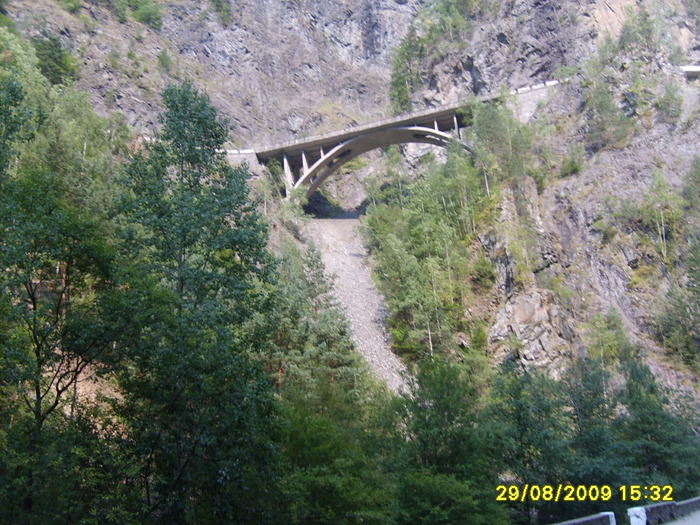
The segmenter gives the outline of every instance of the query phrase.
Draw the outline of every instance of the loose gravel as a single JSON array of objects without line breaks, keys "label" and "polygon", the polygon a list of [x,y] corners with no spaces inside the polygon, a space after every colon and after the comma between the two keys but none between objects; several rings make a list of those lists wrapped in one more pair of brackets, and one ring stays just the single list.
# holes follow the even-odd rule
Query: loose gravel
[{"label": "loose gravel", "polygon": [[319,218],[311,219],[304,228],[306,238],[313,241],[321,251],[327,274],[334,276],[334,289],[336,297],[345,311],[352,330],[352,338],[357,350],[362,354],[372,370],[378,377],[386,382],[390,389],[397,393],[407,391],[405,377],[406,367],[390,349],[390,340],[386,325],[387,314],[383,299],[373,282],[367,260],[367,253],[358,231],[359,221],[355,215],[348,215],[337,218]]}]

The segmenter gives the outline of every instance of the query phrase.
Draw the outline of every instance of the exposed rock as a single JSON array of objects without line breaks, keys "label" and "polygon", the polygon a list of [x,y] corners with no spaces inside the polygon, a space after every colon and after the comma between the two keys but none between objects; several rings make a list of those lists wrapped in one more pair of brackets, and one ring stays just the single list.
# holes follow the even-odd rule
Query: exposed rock
[{"label": "exposed rock", "polygon": [[496,363],[510,357],[517,357],[525,367],[544,369],[555,377],[559,375],[570,354],[571,342],[564,339],[562,335],[565,331],[562,325],[563,321],[552,292],[548,290],[532,289],[524,293],[513,296],[499,309],[494,323],[489,333],[489,341],[492,346]]},{"label": "exposed rock", "polygon": [[558,2],[542,2],[538,0],[514,0],[502,3],[498,15],[479,20],[467,41],[454,44],[453,48],[437,57],[430,56],[422,66],[422,85],[426,87],[418,91],[413,98],[416,103],[429,106],[445,103],[454,103],[470,95],[497,94],[505,87],[509,89],[527,86],[551,79],[559,67],[578,63],[583,56],[588,56],[596,44],[588,26],[577,22],[589,6],[585,4]]},{"label": "exposed rock", "polygon": [[388,106],[388,90],[392,52],[406,32],[419,4],[418,0],[363,0],[359,2],[344,0],[330,4],[319,0],[288,2],[245,0],[232,3],[232,21],[228,27],[222,27],[209,2],[163,0],[163,26],[160,34],[132,20],[120,25],[104,3],[81,8],[82,18],[68,14],[55,2],[48,0],[10,0],[7,10],[21,31],[30,36],[44,29],[63,34],[75,50],[83,46],[80,88],[92,93],[93,103],[100,112],[122,111],[130,124],[149,136],[158,125],[156,117],[161,109],[159,90],[176,79],[158,68],[158,55],[166,49],[176,63],[172,74],[192,79],[197,86],[207,91],[220,111],[232,119],[239,147],[273,142],[313,133],[328,117],[333,106],[343,106],[345,115],[356,121],[380,117]]},{"label": "exposed rock", "polygon": [[[78,16],[69,15],[52,0],[9,0],[7,9],[20,31],[31,37],[43,29],[56,33],[82,57],[80,88],[88,91],[100,112],[123,111],[129,123],[148,136],[157,125],[160,89],[178,76],[189,78],[210,94],[216,106],[232,119],[239,147],[291,139],[385,116],[393,53],[423,2],[419,0],[300,1],[244,0],[232,3],[232,22],[223,28],[208,2],[189,0],[159,0],[164,7],[163,29],[159,34],[132,20],[120,25],[102,3],[86,2]],[[557,376],[570,356],[585,351],[578,325],[597,313],[617,310],[630,337],[645,348],[656,374],[670,384],[689,383],[688,374],[673,369],[659,357],[663,353],[648,336],[655,310],[671,279],[654,250],[630,234],[611,243],[595,225],[617,202],[640,202],[657,171],[671,187],[678,187],[697,152],[700,130],[697,125],[700,88],[686,83],[661,54],[648,57],[649,70],[639,78],[676,79],[684,99],[681,118],[684,128],[643,121],[643,107],[649,105],[651,92],[635,91],[622,80],[634,66],[632,59],[620,60],[617,69],[607,72],[620,104],[626,91],[626,112],[640,122],[640,133],[622,148],[597,153],[576,175],[550,181],[540,196],[533,180],[526,177],[516,193],[504,188],[497,228],[478,238],[495,265],[496,291],[486,309],[494,320],[488,340],[496,358],[517,357],[525,366],[545,369]],[[619,34],[626,7],[638,4],[633,0],[588,0],[581,2],[510,0],[501,2],[500,13],[481,19],[464,41],[426,57],[419,70],[423,87],[412,95],[415,106],[433,106],[457,101],[474,94],[496,93],[552,79],[560,65],[577,65],[592,53],[605,34]],[[535,99],[519,112],[524,119],[534,118],[557,129],[572,128],[545,146],[560,157],[582,133],[583,123],[572,122],[583,105],[583,91],[573,82],[557,89],[546,101]],[[328,184],[329,195],[354,208],[363,204],[362,177],[382,167],[375,156],[360,172],[337,177]],[[683,17],[683,2],[670,0],[667,8],[673,10],[671,34],[692,61],[700,61],[698,33]],[[531,236],[524,251],[515,254],[514,244],[523,218]],[[402,148],[410,164],[416,165],[427,146],[412,145]],[[656,280],[652,285],[632,282],[639,268],[650,268]],[[172,73],[159,70],[158,57],[166,51],[176,62]],[[456,344],[469,344],[468,338],[457,336]],[[485,313],[466,312],[468,320]]]}]

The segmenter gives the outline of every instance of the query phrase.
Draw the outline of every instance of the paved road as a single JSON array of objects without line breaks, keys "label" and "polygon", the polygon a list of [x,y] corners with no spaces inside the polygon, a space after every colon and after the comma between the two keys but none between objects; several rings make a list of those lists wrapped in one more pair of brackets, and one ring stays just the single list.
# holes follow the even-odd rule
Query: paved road
[{"label": "paved road", "polygon": [[353,215],[341,218],[311,219],[305,228],[305,233],[308,238],[312,239],[321,251],[324,263],[328,274],[335,275],[335,289],[337,298],[344,309],[351,325],[353,340],[357,350],[363,355],[373,372],[380,378],[395,392],[404,391],[406,386],[402,375],[405,371],[405,367],[389,347],[389,336],[385,324],[386,312],[383,300],[374,283],[366,259],[366,250],[356,229],[359,225],[359,220]]}]

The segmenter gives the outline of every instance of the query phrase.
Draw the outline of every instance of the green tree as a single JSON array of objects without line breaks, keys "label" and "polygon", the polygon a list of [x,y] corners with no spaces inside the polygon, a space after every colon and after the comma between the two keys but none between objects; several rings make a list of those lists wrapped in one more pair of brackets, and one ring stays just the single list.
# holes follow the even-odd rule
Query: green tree
[{"label": "green tree", "polygon": [[221,25],[225,27],[229,25],[232,17],[230,0],[209,0],[218,16]]},{"label": "green tree", "polygon": [[256,522],[266,511],[264,494],[269,487],[273,448],[268,434],[275,418],[270,386],[250,356],[259,352],[262,338],[254,320],[267,308],[265,291],[270,281],[271,261],[266,250],[266,230],[248,195],[245,170],[228,166],[221,149],[229,128],[218,117],[208,98],[188,83],[166,88],[162,94],[166,110],[161,118],[163,128],[146,152],[137,154],[127,167],[124,188],[127,193],[123,204],[125,246],[132,256],[128,262],[123,305],[139,315],[130,317],[123,342],[124,368],[118,379],[125,393],[120,413],[127,425],[128,443],[141,468],[135,482],[141,487],[145,519],[171,523]]},{"label": "green tree", "polygon": [[0,191],[7,174],[11,161],[16,155],[15,142],[22,140],[26,141],[31,138],[32,111],[23,103],[25,98],[24,91],[19,82],[12,79],[5,78],[0,81]]},{"label": "green tree", "polygon": [[49,172],[21,172],[6,183],[0,198],[0,265],[3,269],[1,282],[7,316],[0,361],[0,387],[5,407],[10,411],[7,427],[11,439],[0,467],[0,476],[5,477],[0,494],[10,503],[2,520],[51,523],[80,515],[81,501],[90,499],[80,492],[81,478],[67,478],[65,470],[76,457],[62,453],[60,447],[70,445],[75,413],[79,410],[77,385],[88,371],[97,372],[111,350],[113,332],[103,313],[105,300],[110,291],[113,253],[99,219],[72,205],[65,197],[70,191],[67,183]]},{"label": "green tree", "polygon": [[389,95],[392,109],[395,114],[400,114],[411,109],[410,97],[414,89],[417,82],[417,68],[423,53],[423,45],[417,37],[415,28],[411,26],[406,36],[402,41],[394,56]]},{"label": "green tree", "polygon": [[518,121],[512,111],[504,104],[481,104],[474,107],[473,112],[475,141],[476,165],[487,175],[495,176],[500,180],[517,180],[525,175],[532,162],[532,136],[530,130]]},{"label": "green tree", "polygon": [[70,190],[65,196],[74,205],[87,210],[94,215],[103,217],[112,215],[117,195],[115,180],[122,167],[121,161],[127,150],[126,145],[131,134],[125,123],[123,115],[116,113],[106,118],[95,115],[87,94],[68,87],[58,87],[46,91],[43,101],[41,124],[36,126],[32,142],[21,143],[17,148],[19,152],[18,169],[28,171],[44,169],[56,174],[60,178],[69,182]]},{"label": "green tree", "polygon": [[672,287],[667,297],[665,308],[657,317],[656,321],[659,338],[667,348],[677,353],[689,364],[697,367],[700,359],[700,244],[699,240],[693,240],[687,262],[688,283],[682,287],[678,286]]},{"label": "green tree", "polygon": [[[602,358],[578,358],[572,364],[564,379],[565,386],[574,422],[571,443],[572,452],[568,477],[572,484],[606,484],[614,487],[635,482],[637,473],[630,459],[630,445],[619,437],[619,422],[617,416],[617,398],[611,385],[610,372],[605,367]],[[612,509],[619,513],[623,513],[624,502],[617,501],[601,502],[590,502],[573,503],[558,516],[564,518]]]},{"label": "green tree", "polygon": [[[503,451],[505,468],[516,476],[521,484],[527,483],[541,486],[567,482],[571,454],[572,422],[562,384],[536,371],[518,371],[514,363],[510,362],[501,366],[493,389],[495,393],[494,415],[504,430],[506,439]],[[522,506],[522,522],[557,520],[558,505],[543,501],[528,502]]]},{"label": "green tree", "polygon": [[683,247],[686,278],[671,286],[664,305],[656,320],[657,336],[663,343],[665,347],[681,356],[685,362],[697,368],[700,362],[700,232],[697,225],[700,214],[700,158],[696,158],[684,182],[682,193],[685,203],[683,211],[685,215],[683,221],[679,221],[675,226],[683,226],[681,232],[676,232],[676,236],[687,243],[687,248]]},{"label": "green tree", "polygon": [[470,355],[468,360],[462,365],[436,359],[425,362],[419,367],[409,394],[403,395],[399,413],[399,428],[404,430],[396,471],[400,512],[398,522],[410,524],[447,523],[494,524],[507,522],[504,509],[495,502],[494,492],[501,463],[502,437],[495,427],[488,423],[481,396],[486,386],[483,359]]},{"label": "green tree", "polygon": [[379,456],[386,445],[370,440],[375,427],[371,416],[387,397],[375,387],[366,364],[353,348],[348,324],[332,293],[332,281],[325,275],[320,253],[312,244],[304,253],[289,241],[282,245],[275,291],[275,306],[271,316],[275,344],[268,358],[269,371],[276,382],[281,402],[282,431],[280,435],[280,461],[282,470],[278,484],[282,493],[274,518],[279,523],[356,523],[360,521],[390,524],[393,511],[393,495],[389,478]]},{"label": "green tree", "polygon": [[293,523],[394,523],[395,499],[391,478],[383,467],[382,454],[387,445],[370,439],[375,427],[370,415],[388,398],[375,392],[374,401],[364,392],[347,388],[347,383],[331,381],[322,371],[317,381],[304,386],[288,384],[284,391],[283,414],[285,423],[281,443],[283,473],[279,482],[283,496],[283,508],[276,522]]},{"label": "green tree", "polygon": [[313,390],[312,385],[318,381],[339,383],[350,392],[355,390],[355,378],[366,372],[366,368],[354,348],[350,338],[350,328],[332,292],[332,282],[325,275],[320,253],[312,243],[303,254],[291,243],[285,243],[282,247],[277,276],[276,300],[270,323],[274,328],[274,350],[269,363],[279,389],[284,390],[284,385],[288,383],[296,388]]},{"label": "green tree", "polygon": [[609,87],[604,82],[596,82],[586,91],[585,100],[588,120],[586,131],[588,146],[593,151],[597,151],[607,147],[614,147],[619,145],[630,136],[634,128],[633,122],[625,115],[620,107],[616,104]]},{"label": "green tree", "polygon": [[162,10],[160,5],[152,0],[127,0],[133,10],[134,17],[137,21],[142,23],[159,32],[162,27]]},{"label": "green tree", "polygon": [[35,39],[33,43],[36,51],[36,55],[39,61],[39,69],[52,85],[64,84],[69,81],[78,79],[78,67],[70,53],[62,44],[58,36],[54,35],[49,35],[45,37]]},{"label": "green tree", "polygon": [[624,362],[621,368],[625,378],[625,384],[620,396],[627,409],[622,421],[622,436],[629,444],[629,454],[638,470],[638,479],[643,480],[644,484],[672,485],[674,489],[674,500],[690,497],[700,489],[700,447],[693,429],[697,422],[697,414],[692,410],[681,411],[679,406],[673,407],[669,398],[657,381],[648,366],[635,356]]}]

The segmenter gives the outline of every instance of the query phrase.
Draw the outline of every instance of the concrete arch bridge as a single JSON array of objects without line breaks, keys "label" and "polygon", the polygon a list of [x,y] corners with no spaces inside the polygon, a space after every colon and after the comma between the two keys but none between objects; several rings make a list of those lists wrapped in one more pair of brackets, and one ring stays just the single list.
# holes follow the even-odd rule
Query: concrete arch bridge
[{"label": "concrete arch bridge", "polygon": [[[423,143],[443,147],[455,141],[470,152],[470,147],[462,141],[460,130],[466,125],[459,111],[462,103],[419,111],[339,131],[278,144],[243,150],[227,150],[229,162],[238,163],[255,154],[257,162],[266,163],[276,158],[284,168],[285,184],[287,197],[297,188],[305,187],[307,196],[313,194],[327,178],[343,165],[358,156],[371,150],[396,144],[411,143]],[[526,121],[534,111],[538,102],[545,96],[548,88],[557,85],[557,80],[514,90],[510,93],[515,97],[522,118]],[[496,99],[501,95],[489,95],[476,98],[477,102]]]}]

